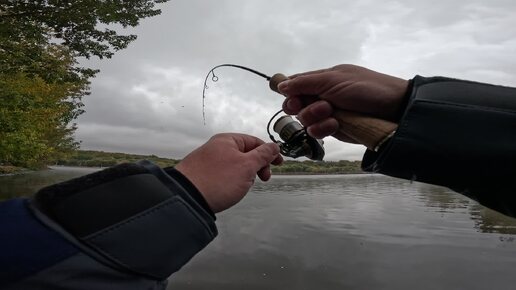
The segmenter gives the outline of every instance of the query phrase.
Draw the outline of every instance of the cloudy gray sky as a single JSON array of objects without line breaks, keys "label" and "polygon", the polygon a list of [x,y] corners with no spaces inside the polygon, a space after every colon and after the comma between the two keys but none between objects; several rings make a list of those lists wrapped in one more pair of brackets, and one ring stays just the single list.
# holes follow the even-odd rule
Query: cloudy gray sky
[{"label": "cloudy gray sky", "polygon": [[[409,79],[416,74],[428,76],[441,75],[506,85],[516,86],[516,2],[508,0],[456,0],[411,1],[367,0],[344,1],[330,0],[308,1],[219,0],[215,1],[185,0],[173,0],[160,6],[163,12],[160,16],[144,20],[137,28],[127,31],[138,35],[138,39],[125,50],[119,52],[110,60],[91,60],[83,64],[102,70],[91,84],[92,94],[84,98],[86,112],[78,121],[77,139],[82,140],[82,148],[131,153],[153,154],[166,157],[181,158],[218,132],[237,132],[251,134],[267,140],[266,124],[274,112],[280,109],[283,98],[269,90],[265,80],[246,72],[230,68],[221,68],[216,71],[220,81],[208,84],[206,100],[206,126],[202,122],[202,91],[204,78],[212,67],[222,63],[234,63],[254,68],[270,75],[279,72],[289,74],[346,63],[361,65],[375,70]],[[362,146],[345,144],[326,138],[327,160],[360,159],[364,150]]]}]

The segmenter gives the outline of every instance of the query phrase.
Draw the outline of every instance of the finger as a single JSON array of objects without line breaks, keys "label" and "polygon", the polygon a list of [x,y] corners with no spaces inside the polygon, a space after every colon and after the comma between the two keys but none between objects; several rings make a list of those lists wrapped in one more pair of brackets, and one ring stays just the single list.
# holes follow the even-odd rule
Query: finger
[{"label": "finger", "polygon": [[267,166],[277,158],[277,156],[280,152],[279,146],[274,143],[265,143],[246,153],[246,156],[250,165],[254,172],[258,172],[262,168]]},{"label": "finger", "polygon": [[292,79],[293,79],[297,77],[302,76],[317,74],[327,72],[338,71],[341,73],[351,74],[355,74],[360,71],[367,70],[367,69],[362,67],[350,64],[341,64],[329,68],[321,69],[299,73],[291,75],[287,78]]},{"label": "finger", "polygon": [[301,73],[294,74],[289,76],[289,79],[293,79],[297,77],[302,76],[314,74],[316,74],[333,70],[333,68],[324,68],[326,69],[321,69],[309,71]]},{"label": "finger", "polygon": [[[267,166],[260,169],[257,173],[257,174],[262,181],[268,181],[271,177],[272,174],[270,165],[267,165]],[[275,159],[271,162],[271,164],[276,165],[281,165],[283,161],[282,155],[278,154]]]},{"label": "finger", "polygon": [[297,115],[297,117],[302,124],[307,127],[313,124],[321,121],[329,117],[333,114],[333,108],[329,102],[322,100],[320,100],[306,107],[300,111]]},{"label": "finger", "polygon": [[237,146],[239,151],[245,153],[250,151],[266,143],[262,140],[261,139],[254,136],[244,134],[240,134],[232,133],[230,135],[233,140]]},{"label": "finger", "polygon": [[315,96],[290,96],[292,97],[287,97],[283,103],[283,111],[287,114],[293,115],[297,115],[303,108],[321,99]]},{"label": "finger", "polygon": [[321,139],[328,136],[332,135],[338,131],[339,125],[337,120],[333,118],[328,118],[312,125],[307,128],[307,131],[309,135],[317,139]]},{"label": "finger", "polygon": [[287,114],[291,115],[295,115],[299,113],[299,111],[303,108],[303,104],[299,97],[287,97],[284,101],[282,107],[283,111]]},{"label": "finger", "polygon": [[278,154],[275,159],[271,162],[271,164],[276,165],[281,165],[283,162],[284,161],[282,156],[279,154]]},{"label": "finger", "polygon": [[328,89],[327,87],[331,79],[330,77],[333,72],[329,71],[325,71],[327,72],[316,73],[308,75],[301,75],[296,77],[292,79],[281,82],[278,86],[278,91],[282,94],[287,96],[306,95],[311,95],[315,96],[319,95],[323,92]]},{"label": "finger", "polygon": [[272,173],[271,172],[270,166],[269,165],[260,169],[257,173],[258,177],[263,181],[268,181],[271,177]]}]

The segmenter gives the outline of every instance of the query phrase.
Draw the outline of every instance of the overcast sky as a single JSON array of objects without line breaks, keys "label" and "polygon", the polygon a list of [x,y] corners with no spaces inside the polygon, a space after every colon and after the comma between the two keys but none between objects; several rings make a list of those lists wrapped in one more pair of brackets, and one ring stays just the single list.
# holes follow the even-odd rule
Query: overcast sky
[{"label": "overcast sky", "polygon": [[[509,0],[457,0],[409,1],[363,0],[347,1],[327,0],[311,1],[173,0],[160,6],[163,14],[143,21],[137,28],[127,31],[138,35],[138,39],[127,48],[108,60],[91,60],[83,64],[101,70],[91,85],[92,94],[84,98],[86,112],[78,120],[77,138],[82,141],[82,148],[109,151],[158,155],[164,157],[181,158],[215,134],[222,132],[237,132],[251,134],[267,140],[266,125],[273,113],[281,108],[283,97],[270,91],[265,80],[247,72],[230,68],[222,68],[215,71],[220,80],[215,83],[209,82],[206,98],[206,125],[203,124],[202,103],[203,81],[208,71],[217,64],[232,63],[247,66],[271,75],[277,72],[289,74],[347,63],[355,64],[408,79],[417,74],[426,76],[441,75],[506,85],[516,86],[516,2]],[[347,145],[326,137],[326,160],[360,159],[365,148],[358,145]]]}]

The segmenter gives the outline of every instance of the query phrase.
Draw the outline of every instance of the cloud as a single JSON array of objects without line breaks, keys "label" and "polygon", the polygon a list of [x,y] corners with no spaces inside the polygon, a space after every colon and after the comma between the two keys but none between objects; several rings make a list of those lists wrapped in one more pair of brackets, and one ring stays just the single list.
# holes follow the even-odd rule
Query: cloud
[{"label": "cloud", "polygon": [[[129,31],[138,35],[138,39],[125,50],[119,52],[110,60],[90,60],[84,65],[100,68],[102,72],[92,81],[92,94],[84,99],[86,112],[78,121],[77,137],[83,141],[82,148],[154,154],[179,158],[203,143],[212,135],[221,132],[237,132],[251,134],[267,140],[266,127],[267,121],[281,106],[283,97],[268,90],[268,84],[258,76],[232,68],[219,68],[215,72],[219,79],[215,84],[209,79],[206,100],[206,126],[203,122],[202,92],[204,79],[210,68],[222,63],[233,63],[248,66],[271,75],[277,72],[289,74],[346,63],[353,63],[405,78],[412,78],[415,74],[449,76],[508,85],[516,85],[516,30],[516,19],[511,15],[516,5],[512,1],[496,0],[487,4],[480,0],[466,1],[390,1],[366,0],[347,2],[333,0],[313,1],[222,1],[176,0],[162,5],[162,15],[142,21],[141,25]],[[360,159],[365,147],[348,145],[327,138],[326,143],[327,160]]]}]

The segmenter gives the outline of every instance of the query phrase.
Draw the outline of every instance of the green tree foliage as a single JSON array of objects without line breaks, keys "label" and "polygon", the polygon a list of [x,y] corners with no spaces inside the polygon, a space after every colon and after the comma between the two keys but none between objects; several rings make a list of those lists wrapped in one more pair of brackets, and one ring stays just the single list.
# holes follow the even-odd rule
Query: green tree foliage
[{"label": "green tree foliage", "polygon": [[[75,61],[68,50],[63,45],[47,44],[46,48],[41,51],[39,56],[42,61],[31,65],[31,69],[16,71],[0,71],[0,162],[13,165],[33,168],[42,165],[52,156],[75,149],[78,144],[73,139],[74,124],[71,124],[72,120],[82,113],[82,106],[81,97],[87,93],[88,83],[87,76],[78,73],[72,68]],[[39,66],[44,64],[44,68]]]},{"label": "green tree foliage", "polygon": [[33,36],[57,39],[62,41],[62,45],[66,46],[78,56],[89,57],[93,55],[100,57],[111,57],[115,51],[125,48],[132,41],[136,39],[136,35],[119,35],[115,30],[107,28],[108,25],[115,24],[125,27],[138,25],[140,19],[161,14],[160,9],[154,9],[157,3],[167,2],[169,0],[5,0],[0,3],[0,15],[4,21],[13,21],[22,25],[18,32],[22,33],[21,37]]},{"label": "green tree foliage", "polygon": [[56,141],[58,128],[66,135],[66,130],[62,129],[59,113],[66,113],[65,104],[55,100],[57,96],[53,91],[51,97],[47,97],[48,91],[56,90],[54,86],[49,86],[40,78],[30,78],[20,72],[20,74],[0,76],[0,101],[2,105],[0,109],[0,149],[0,159],[10,164],[21,166],[36,167],[40,160],[44,160],[57,149],[51,144]]},{"label": "green tree foliage", "polygon": [[120,35],[114,30],[106,27],[113,24],[125,27],[138,25],[140,19],[160,14],[160,10],[154,8],[156,4],[169,0],[78,0],[74,1],[58,0],[8,0],[0,2],[0,163],[34,168],[43,165],[48,160],[78,147],[78,143],[74,141],[73,134],[76,128],[73,122],[83,111],[82,97],[88,94],[89,81],[98,71],[78,66],[78,58],[96,56],[100,58],[109,58],[118,50],[125,48],[137,36],[133,35]]},{"label": "green tree foliage", "polygon": [[149,160],[161,167],[175,166],[180,161],[178,160],[158,157],[154,155],[141,155],[121,153],[115,153],[99,151],[92,151],[78,150],[73,153],[58,159],[56,159],[54,164],[58,165],[92,167],[106,167],[129,162],[134,162],[142,160]]}]

